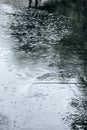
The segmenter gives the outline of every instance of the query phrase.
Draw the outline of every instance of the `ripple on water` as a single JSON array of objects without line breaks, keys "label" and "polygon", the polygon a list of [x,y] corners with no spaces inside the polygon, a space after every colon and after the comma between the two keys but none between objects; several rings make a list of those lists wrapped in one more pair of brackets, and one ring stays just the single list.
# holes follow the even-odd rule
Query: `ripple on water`
[{"label": "ripple on water", "polygon": [[[56,129],[62,130],[69,129],[69,126],[73,129],[86,129],[87,120],[87,116],[86,111],[87,111],[86,92],[86,86],[87,84],[81,76],[87,77],[86,70],[87,62],[86,54],[87,50],[86,45],[85,31],[82,31],[82,27],[79,25],[85,25],[85,19],[82,24],[74,19],[73,20],[58,13],[53,12],[49,13],[49,12],[45,10],[33,9],[26,9],[25,7],[21,8],[12,5],[6,4],[0,6],[0,81],[1,85],[0,86],[0,102],[1,110],[9,116],[10,114],[11,124],[11,130],[27,130],[25,129],[32,130],[46,130],[50,129],[58,130]],[[0,114],[0,130],[9,130],[9,121],[7,116]],[[68,127],[66,121],[64,125],[63,119],[68,120],[69,125]],[[77,85],[79,82],[80,81],[80,85]]]}]

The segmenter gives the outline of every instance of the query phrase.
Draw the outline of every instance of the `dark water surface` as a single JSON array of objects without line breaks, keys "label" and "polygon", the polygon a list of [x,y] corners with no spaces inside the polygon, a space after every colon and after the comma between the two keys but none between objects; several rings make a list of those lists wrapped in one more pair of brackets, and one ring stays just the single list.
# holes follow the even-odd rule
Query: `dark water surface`
[{"label": "dark water surface", "polygon": [[49,10],[31,9],[27,9],[28,1],[22,0],[16,1],[8,0],[0,1],[0,130],[87,130],[87,68],[87,22],[86,7],[80,5],[78,9],[76,4],[72,4],[69,6],[65,6],[59,5],[57,11],[52,12],[52,10],[48,11]]}]

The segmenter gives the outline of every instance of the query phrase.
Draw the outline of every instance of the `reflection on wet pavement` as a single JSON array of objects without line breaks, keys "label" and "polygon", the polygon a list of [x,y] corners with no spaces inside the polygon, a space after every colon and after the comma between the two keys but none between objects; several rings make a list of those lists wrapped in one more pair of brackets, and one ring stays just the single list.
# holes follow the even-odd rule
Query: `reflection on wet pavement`
[{"label": "reflection on wet pavement", "polygon": [[59,4],[58,12],[50,12],[46,10],[34,9],[27,9],[26,2],[23,1],[20,6],[20,0],[18,3],[17,1],[13,2],[4,0],[0,2],[0,65],[0,130],[63,130],[87,130],[87,72],[86,68],[87,64],[87,40],[86,36],[87,32],[87,28],[86,23],[87,19],[85,11],[85,7],[80,8],[80,6],[78,10],[75,10],[75,6],[72,8],[63,6],[63,10],[61,10],[61,6]]}]

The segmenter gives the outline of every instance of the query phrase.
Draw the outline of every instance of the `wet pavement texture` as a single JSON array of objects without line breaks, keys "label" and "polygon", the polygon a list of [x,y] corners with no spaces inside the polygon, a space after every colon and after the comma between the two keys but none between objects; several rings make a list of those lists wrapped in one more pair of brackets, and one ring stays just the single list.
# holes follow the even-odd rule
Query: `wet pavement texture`
[{"label": "wet pavement texture", "polygon": [[87,68],[86,70],[87,64],[87,19],[85,11],[85,7],[82,7],[77,10],[75,4],[72,9],[71,6],[66,7],[59,5],[58,9],[57,11],[53,11],[37,9],[32,8],[28,9],[27,5],[28,1],[18,1],[16,0],[12,1],[8,0],[0,1],[0,130],[87,130]]}]

